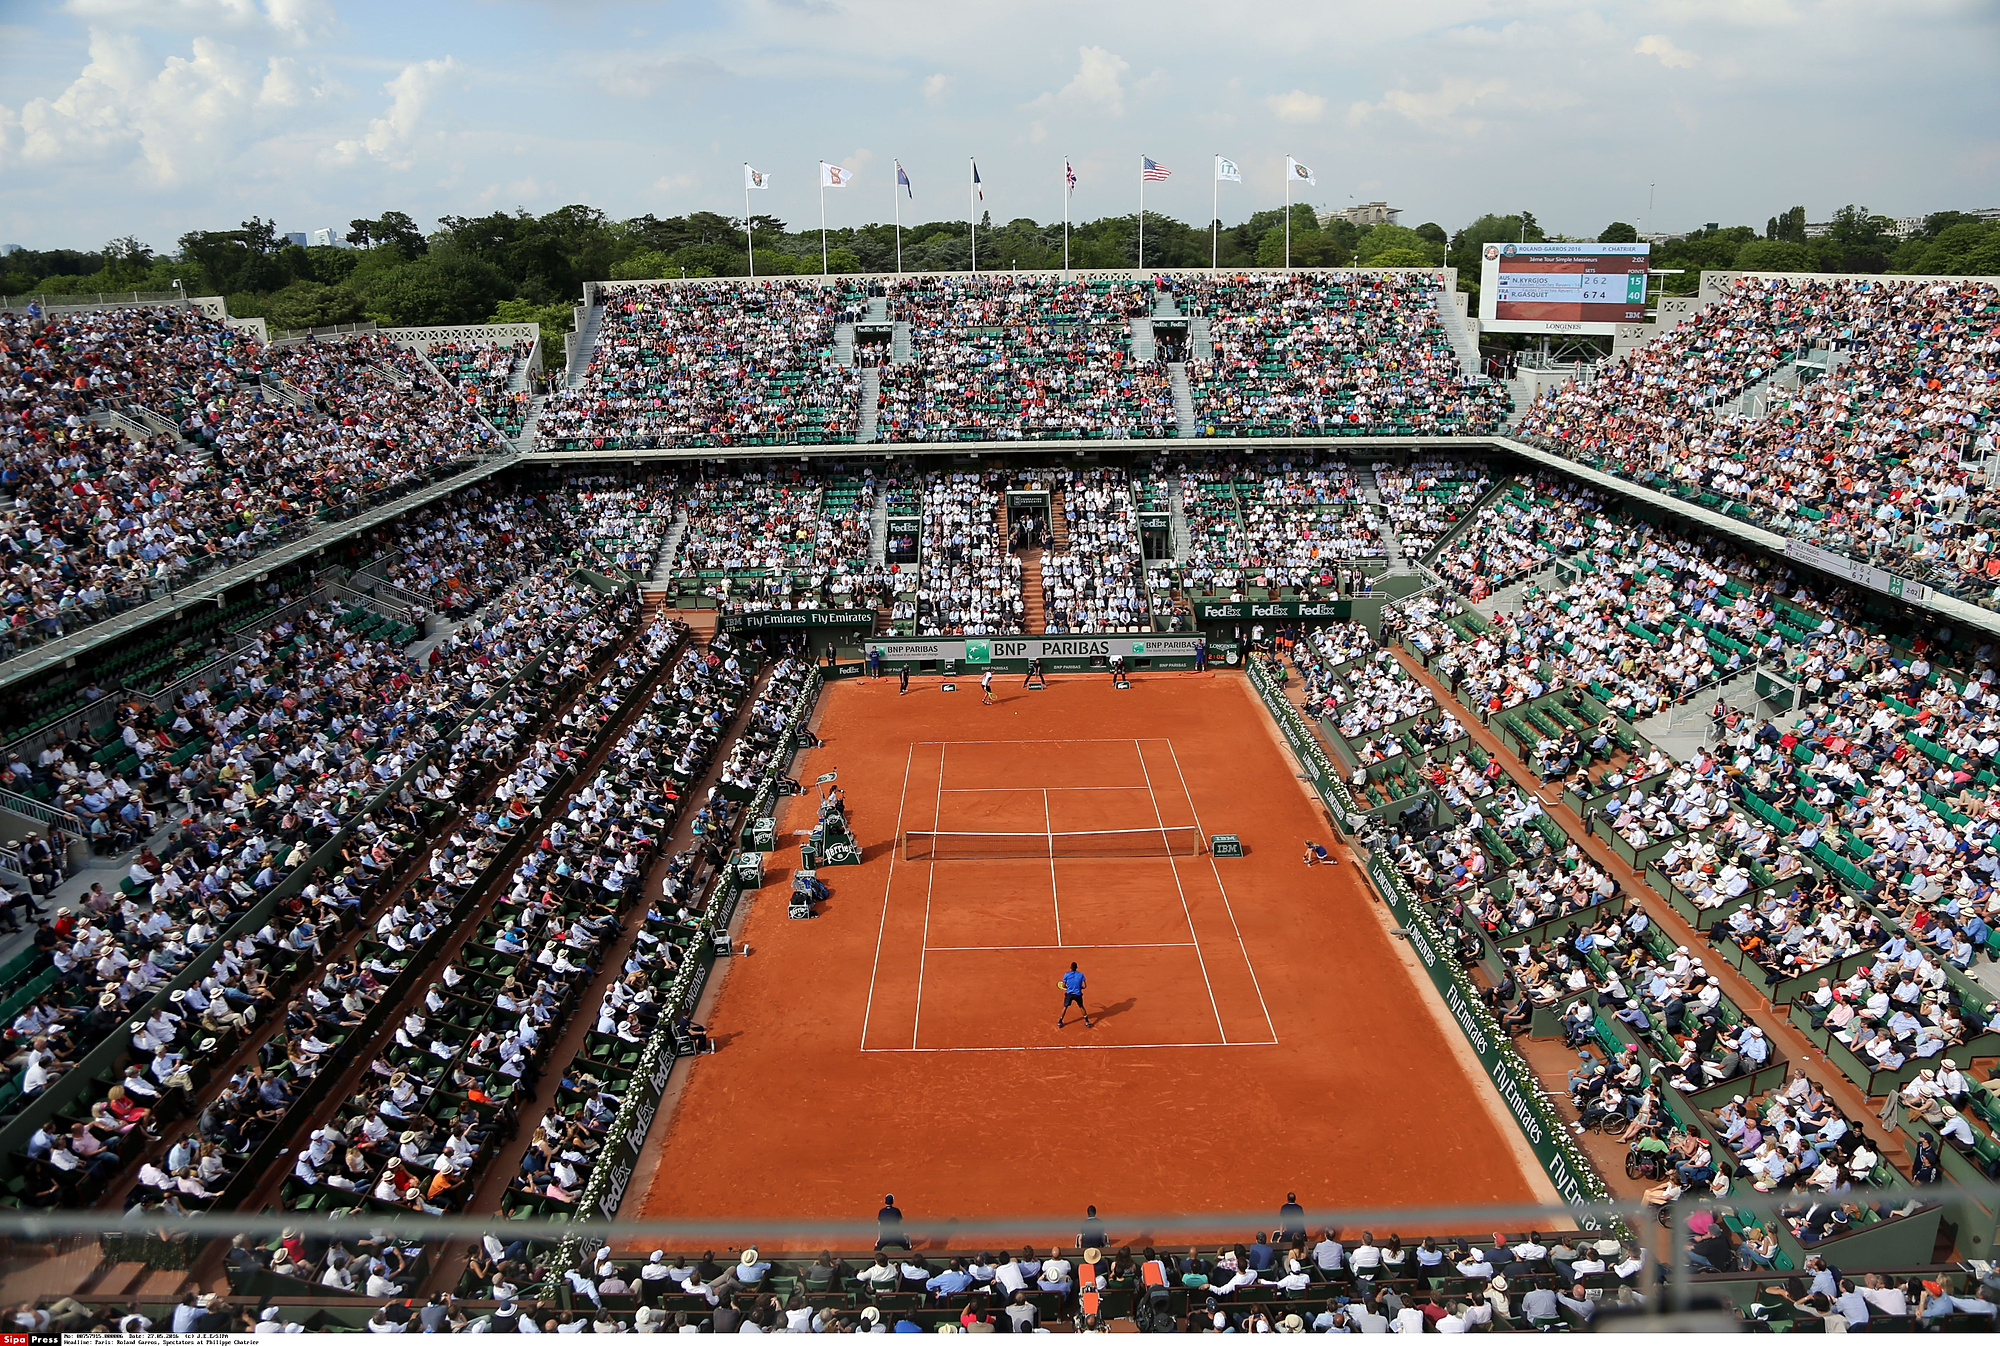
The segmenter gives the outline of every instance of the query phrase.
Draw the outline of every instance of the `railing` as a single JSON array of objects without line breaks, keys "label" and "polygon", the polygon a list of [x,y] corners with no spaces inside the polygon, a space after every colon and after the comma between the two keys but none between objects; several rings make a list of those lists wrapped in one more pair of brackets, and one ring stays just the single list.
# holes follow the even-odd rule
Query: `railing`
[{"label": "railing", "polygon": [[82,839],[85,830],[81,821],[67,811],[58,809],[13,790],[0,788],[0,806],[43,823],[53,831],[62,831]]},{"label": "railing", "polygon": [[372,332],[377,330],[377,324],[370,321],[302,329],[273,330],[270,334],[272,344],[290,344],[314,338]]},{"label": "railing", "polygon": [[155,302],[187,302],[187,295],[182,289],[162,291],[135,291],[86,294],[37,294],[0,296],[0,308],[25,310],[30,304],[38,304],[45,311],[54,308],[96,307]]}]

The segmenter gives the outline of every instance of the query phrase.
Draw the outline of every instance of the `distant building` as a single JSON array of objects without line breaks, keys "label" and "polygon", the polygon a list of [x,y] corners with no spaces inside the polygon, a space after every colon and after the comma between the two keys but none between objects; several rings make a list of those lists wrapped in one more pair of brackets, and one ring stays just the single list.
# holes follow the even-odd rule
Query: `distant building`
[{"label": "distant building", "polygon": [[1689,236],[1683,232],[1637,232],[1638,241],[1659,245],[1679,241]]},{"label": "distant building", "polygon": [[1829,235],[1833,226],[1831,222],[1824,222],[1818,223],[1808,222],[1805,226],[1805,238],[1810,239],[1822,238]]},{"label": "distant building", "polygon": [[303,232],[295,231],[285,233],[283,237],[286,243],[302,247],[308,246],[308,235]]},{"label": "distant building", "polygon": [[1989,222],[2000,221],[2000,207],[1992,207],[1969,210],[1965,213],[1977,219]]},{"label": "distant building", "polygon": [[1376,201],[1336,210],[1332,210],[1318,214],[1317,219],[1323,229],[1338,219],[1359,226],[1369,226],[1381,224],[1397,224],[1402,210],[1382,201]]},{"label": "distant building", "polygon": [[347,243],[343,233],[335,228],[322,228],[311,231],[309,246],[344,248],[351,246]]},{"label": "distant building", "polygon": [[25,250],[22,244],[11,243],[0,244],[0,256],[11,255]]}]

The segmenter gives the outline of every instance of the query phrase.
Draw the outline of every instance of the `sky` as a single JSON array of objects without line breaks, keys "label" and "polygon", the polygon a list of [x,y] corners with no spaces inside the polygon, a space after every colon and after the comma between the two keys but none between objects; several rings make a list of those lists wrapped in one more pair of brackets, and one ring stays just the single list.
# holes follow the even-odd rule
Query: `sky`
[{"label": "sky", "polygon": [[2000,205],[2000,5],[1991,0],[1511,0],[1263,0],[1008,0],[666,0],[0,0],[0,242],[91,248],[127,234],[166,252],[183,233],[261,216],[290,232],[403,210],[428,230],[440,216],[586,203],[619,218],[710,210],[741,216],[745,161],[771,176],[750,208],[808,228],[819,221],[818,161],[852,169],[852,186],[823,193],[829,225],[890,220],[896,159],[915,184],[903,221],[966,217],[969,158],[976,158],[992,218],[1061,219],[1065,157],[1078,177],[1069,209],[1078,220],[1137,209],[1142,154],[1173,175],[1146,187],[1146,207],[1196,223],[1210,218],[1215,154],[1241,164],[1243,182],[1220,185],[1218,212],[1226,224],[1282,203],[1288,153],[1317,177],[1292,197],[1326,209],[1379,199],[1452,230],[1483,213],[1531,210],[1549,232],[1592,236],[1615,219],[1652,231],[1763,221],[1797,203],[1816,221],[1851,201],[1891,216]]}]

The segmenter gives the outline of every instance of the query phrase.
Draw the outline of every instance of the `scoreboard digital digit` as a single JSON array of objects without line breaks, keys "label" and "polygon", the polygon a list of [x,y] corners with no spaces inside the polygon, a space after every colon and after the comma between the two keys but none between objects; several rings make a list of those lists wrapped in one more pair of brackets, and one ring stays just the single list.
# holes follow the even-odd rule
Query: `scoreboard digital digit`
[{"label": "scoreboard digital digit", "polygon": [[1612,335],[1617,324],[1646,321],[1650,244],[1556,243],[1488,243],[1482,249],[1480,322],[1483,330],[1539,334]]}]

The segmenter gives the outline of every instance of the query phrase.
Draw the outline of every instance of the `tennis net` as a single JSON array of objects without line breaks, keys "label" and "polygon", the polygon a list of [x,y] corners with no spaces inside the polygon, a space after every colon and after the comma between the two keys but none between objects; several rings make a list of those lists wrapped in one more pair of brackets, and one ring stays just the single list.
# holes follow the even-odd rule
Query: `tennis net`
[{"label": "tennis net", "polygon": [[913,861],[1004,859],[1165,858],[1202,854],[1203,839],[1195,826],[1164,826],[1148,828],[1058,832],[990,832],[910,830],[902,838],[902,858]]}]

